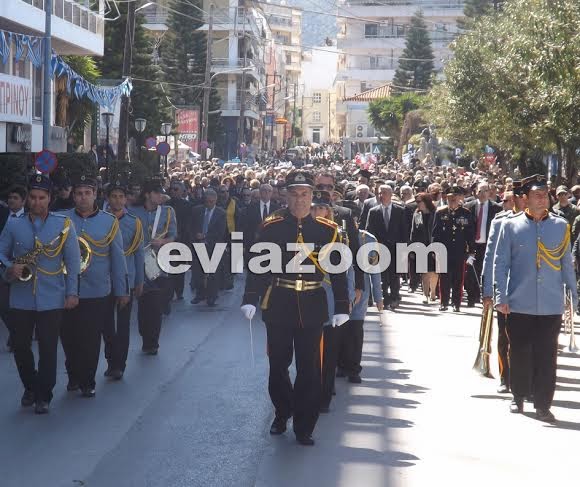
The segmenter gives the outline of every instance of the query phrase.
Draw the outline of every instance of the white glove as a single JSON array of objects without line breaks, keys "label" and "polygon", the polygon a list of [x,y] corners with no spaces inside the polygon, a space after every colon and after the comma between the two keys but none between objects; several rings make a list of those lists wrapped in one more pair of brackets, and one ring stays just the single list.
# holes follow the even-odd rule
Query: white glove
[{"label": "white glove", "polygon": [[240,309],[246,318],[246,319],[251,320],[254,316],[256,312],[256,308],[255,306],[250,304],[242,305]]},{"label": "white glove", "polygon": [[475,261],[475,256],[471,255],[467,258],[466,262],[468,265],[473,266]]},{"label": "white glove", "polygon": [[349,315],[347,314],[334,314],[332,320],[332,327],[336,327],[340,326],[345,323],[349,320]]}]

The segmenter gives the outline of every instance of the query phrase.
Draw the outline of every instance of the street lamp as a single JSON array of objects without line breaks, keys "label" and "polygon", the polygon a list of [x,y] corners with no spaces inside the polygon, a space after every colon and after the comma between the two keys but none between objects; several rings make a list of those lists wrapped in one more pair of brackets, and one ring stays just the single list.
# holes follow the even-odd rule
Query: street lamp
[{"label": "street lamp", "polygon": [[[164,123],[162,123],[161,128],[161,132],[165,137],[165,141],[167,144],[168,140],[168,137],[171,132],[172,128],[172,124],[168,122]],[[168,174],[168,168],[167,170],[168,162],[168,155],[165,155],[165,159],[164,163],[165,167],[165,176],[169,175]]]},{"label": "street lamp", "polygon": [[140,157],[140,152],[143,145],[142,140],[142,134],[144,131],[146,127],[146,119],[142,118],[137,118],[134,120],[134,124],[135,128],[139,134],[138,141],[138,152],[139,156],[137,157]]},{"label": "street lamp", "polygon": [[109,157],[109,148],[110,126],[114,117],[114,113],[110,112],[103,112],[101,115],[102,121],[106,128],[105,154],[105,165],[108,175]]}]

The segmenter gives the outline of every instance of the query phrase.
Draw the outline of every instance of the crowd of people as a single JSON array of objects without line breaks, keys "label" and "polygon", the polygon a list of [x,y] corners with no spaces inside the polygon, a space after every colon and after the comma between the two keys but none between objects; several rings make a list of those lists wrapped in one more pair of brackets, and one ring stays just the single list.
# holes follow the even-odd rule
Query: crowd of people
[{"label": "crowd of people", "polygon": [[[430,157],[406,163],[386,158],[362,166],[355,160],[332,159],[318,149],[300,171],[274,160],[255,164],[208,162],[170,164],[169,174],[135,182],[127,175],[85,174],[71,181],[66,177],[54,182],[44,175],[32,175],[27,187],[13,186],[7,193],[6,207],[0,207],[0,261],[3,273],[1,317],[9,330],[9,343],[25,390],[21,403],[46,414],[56,381],[56,358],[59,336],[66,356],[69,392],[79,390],[84,397],[94,397],[101,339],[105,342],[106,377],[120,381],[127,364],[132,301],[136,299],[143,354],[158,354],[163,316],[171,313],[171,301],[184,299],[185,274],[165,275],[156,264],[156,251],[169,242],[204,244],[210,256],[217,244],[227,244],[218,272],[209,271],[194,257],[190,282],[194,305],[216,306],[222,291],[232,289],[234,272],[229,264],[233,233],[242,232],[246,265],[255,242],[314,243],[316,251],[308,255],[315,272],[248,273],[242,311],[251,320],[259,305],[267,330],[270,367],[269,391],[277,414],[270,433],[283,434],[289,417],[293,417],[294,431],[300,444],[310,445],[318,414],[329,412],[335,376],[346,376],[351,383],[360,383],[364,320],[369,304],[395,313],[401,302],[401,282],[406,281],[410,293],[421,291],[425,307],[437,302],[441,312],[493,301],[499,306],[501,393],[514,392],[514,412],[521,412],[523,398],[533,395],[539,417],[551,421],[549,409],[555,385],[549,373],[555,365],[553,340],[558,306],[547,307],[552,318],[550,330],[531,339],[526,334],[526,311],[509,300],[519,282],[509,259],[520,257],[507,240],[508,223],[517,222],[527,231],[525,217],[539,225],[547,219],[554,228],[541,249],[534,240],[532,265],[543,272],[566,272],[564,282],[572,289],[576,305],[576,285],[570,285],[568,261],[571,240],[579,257],[580,210],[574,205],[580,199],[580,186],[553,188],[544,178],[516,182],[497,167],[466,168],[435,165]],[[354,256],[363,244],[383,245],[395,256],[398,244],[443,244],[447,250],[447,268],[442,272],[435,256],[430,253],[426,269],[418,270],[412,254],[403,274],[392,265],[379,274],[366,273],[355,263],[347,274],[328,274],[318,265],[323,244],[338,241],[347,244]],[[298,376],[292,385],[287,370],[295,354]],[[40,360],[35,364],[31,345],[34,331],[38,340]],[[534,362],[550,370],[536,375],[529,355],[533,344]],[[564,221],[569,241],[557,241]],[[510,328],[509,305],[520,320]],[[543,308],[528,312],[539,319],[547,314]],[[535,192],[542,193],[543,200],[529,204]],[[294,253],[284,252],[283,265],[290,262]],[[548,346],[534,346],[549,335]],[[498,251],[507,259],[496,259]],[[522,285],[532,286],[525,278]]]}]

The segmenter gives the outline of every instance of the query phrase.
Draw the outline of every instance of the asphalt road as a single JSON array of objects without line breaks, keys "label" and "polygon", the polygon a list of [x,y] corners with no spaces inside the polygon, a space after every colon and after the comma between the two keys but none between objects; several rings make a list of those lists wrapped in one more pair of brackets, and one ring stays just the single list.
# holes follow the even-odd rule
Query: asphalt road
[{"label": "asphalt road", "polygon": [[65,390],[66,376],[62,362],[50,414],[41,418],[19,407],[21,388],[11,355],[0,352],[0,432],[0,486],[179,487],[215,486],[304,487],[423,487],[434,484],[482,486],[498,485],[555,486],[574,485],[580,422],[580,359],[563,353],[559,358],[558,385],[553,411],[560,420],[555,427],[534,420],[530,404],[524,417],[508,414],[509,397],[496,394],[496,381],[480,378],[471,371],[477,347],[480,308],[441,315],[435,306],[423,306],[418,295],[405,295],[400,311],[388,313],[386,326],[380,327],[377,310],[370,312],[365,327],[363,384],[355,386],[337,378],[337,395],[328,414],[322,416],[315,431],[316,447],[298,447],[291,433],[273,439],[267,433],[273,414],[267,394],[267,365],[263,325],[255,318],[253,325],[255,359],[252,363],[248,322],[239,315],[240,280],[235,290],[223,294],[215,311],[187,301],[176,303],[162,330],[160,354],[156,357],[141,356],[139,336],[134,326],[127,372],[122,382],[110,383],[101,377],[106,363],[101,362],[96,399],[83,399]]}]

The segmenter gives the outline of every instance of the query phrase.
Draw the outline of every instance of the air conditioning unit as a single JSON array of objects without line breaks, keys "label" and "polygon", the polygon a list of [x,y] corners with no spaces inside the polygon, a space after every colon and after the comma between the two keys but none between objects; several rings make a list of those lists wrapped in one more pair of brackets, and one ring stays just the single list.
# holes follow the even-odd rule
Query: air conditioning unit
[{"label": "air conditioning unit", "polygon": [[356,130],[358,131],[356,132],[360,132],[364,131],[364,126],[362,125],[357,125]]},{"label": "air conditioning unit", "polygon": [[363,132],[357,132],[356,136],[358,137],[356,138],[362,138],[364,136]]}]

